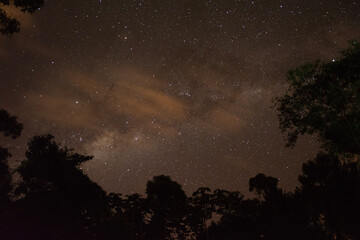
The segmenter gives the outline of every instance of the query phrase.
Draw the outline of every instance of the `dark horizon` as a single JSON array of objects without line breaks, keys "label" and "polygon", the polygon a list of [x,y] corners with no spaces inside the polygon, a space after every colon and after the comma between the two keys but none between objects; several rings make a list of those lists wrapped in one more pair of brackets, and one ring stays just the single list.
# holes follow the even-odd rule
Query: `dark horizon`
[{"label": "dark horizon", "polygon": [[[347,240],[360,238],[360,42],[354,39],[336,56],[328,57],[342,45],[345,35],[337,32],[352,25],[335,13],[348,14],[351,5],[318,3],[317,9],[293,4],[279,1],[275,13],[269,9],[273,2],[225,2],[200,1],[195,3],[177,2],[179,11],[167,3],[137,1],[121,6],[124,13],[118,27],[101,25],[118,15],[109,14],[121,5],[105,1],[95,1],[98,16],[84,11],[94,5],[81,5],[81,9],[63,6],[67,1],[54,4],[41,0],[3,2],[0,8],[1,58],[8,60],[0,63],[4,85],[0,85],[0,135],[0,239],[55,240],[61,239],[76,240],[155,240],[176,239],[221,240],[233,239],[260,240],[288,239]],[[286,36],[299,41],[283,48],[287,39],[270,48],[268,44],[280,37],[279,25]],[[253,39],[246,38],[246,48],[240,45],[244,40],[236,37],[240,26],[244,34],[256,34]],[[11,19],[14,10],[40,14]],[[312,31],[318,36],[307,43],[299,42]],[[61,26],[60,22],[68,13],[73,25]],[[313,26],[306,19],[313,14],[319,25]],[[319,55],[323,60],[311,60],[303,66],[303,58],[313,58]],[[234,20],[249,20],[248,25],[235,25]],[[340,41],[329,38],[327,34],[332,32]],[[306,31],[296,28],[305,21]],[[353,31],[347,28],[347,35],[358,36]],[[280,80],[286,68],[286,83]],[[300,184],[294,189],[287,190],[296,184],[296,175]],[[290,62],[284,55],[293,52]],[[126,14],[134,14],[135,19],[126,18]],[[89,25],[94,16],[97,25]],[[114,32],[118,40],[111,43]],[[325,32],[318,27],[329,26]],[[274,59],[271,54],[282,54]],[[83,15],[73,13],[80,9]],[[251,13],[257,16],[243,18]],[[254,43],[262,47],[251,48]],[[359,15],[349,15],[358,20]],[[268,29],[258,32],[265,25]],[[238,13],[241,6],[244,15]],[[290,21],[280,23],[282,18]],[[295,165],[301,165],[301,171]]]},{"label": "dark horizon", "polygon": [[292,190],[297,185],[302,163],[315,157],[319,145],[315,136],[302,137],[294,149],[286,148],[283,134],[279,130],[277,112],[272,106],[272,99],[283,94],[287,88],[286,75],[288,70],[319,58],[328,61],[338,57],[341,51],[347,48],[349,39],[360,39],[359,3],[355,1],[303,1],[299,3],[291,1],[207,1],[164,3],[156,1],[127,1],[120,3],[108,0],[87,2],[66,0],[59,2],[46,1],[42,8],[31,15],[22,15],[20,33],[0,38],[0,67],[3,83],[0,87],[0,107],[15,115],[24,126],[22,136],[16,140],[0,139],[1,146],[8,147],[13,155],[10,165],[16,167],[26,149],[26,142],[34,135],[52,133],[62,145],[75,148],[77,152],[93,155],[94,159],[82,166],[89,177],[109,192],[144,192],[146,182],[154,176],[162,174],[169,175],[190,193],[202,186],[248,192],[247,180],[260,172],[279,178],[279,184],[283,189]]},{"label": "dark horizon", "polygon": [[5,1],[0,5],[0,238],[7,240],[82,240],[154,240],[177,239],[216,240],[277,240],[282,239],[351,240],[360,239],[360,41],[360,3],[356,1],[294,1],[290,0],[266,1],[216,0],[176,1],[138,0],[130,1],[100,0],[86,1]]}]

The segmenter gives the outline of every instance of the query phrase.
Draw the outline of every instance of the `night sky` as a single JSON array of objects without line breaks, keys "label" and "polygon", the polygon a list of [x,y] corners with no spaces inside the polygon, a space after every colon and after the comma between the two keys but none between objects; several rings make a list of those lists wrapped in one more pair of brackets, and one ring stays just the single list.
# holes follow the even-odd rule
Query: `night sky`
[{"label": "night sky", "polygon": [[17,140],[1,138],[0,143],[12,152],[11,166],[15,167],[23,157],[28,139],[35,135],[50,133],[64,146],[73,147],[77,152],[93,155],[94,159],[82,165],[82,169],[96,182],[107,191],[126,193],[137,192],[144,193],[146,181],[156,175],[164,174],[179,182],[188,193],[202,186],[247,192],[249,178],[260,172],[279,178],[281,187],[290,191],[296,186],[302,163],[313,158],[318,150],[317,136],[302,137],[294,149],[286,149],[284,137],[279,129],[277,113],[272,106],[272,99],[286,91],[286,71],[318,58],[329,61],[339,56],[339,52],[348,47],[348,40],[360,38],[360,2],[356,0],[329,1],[309,0],[276,1],[272,0],[132,0],[49,0],[33,15],[21,15],[22,32],[11,37],[0,36],[0,107],[7,110],[24,124],[23,135]]}]

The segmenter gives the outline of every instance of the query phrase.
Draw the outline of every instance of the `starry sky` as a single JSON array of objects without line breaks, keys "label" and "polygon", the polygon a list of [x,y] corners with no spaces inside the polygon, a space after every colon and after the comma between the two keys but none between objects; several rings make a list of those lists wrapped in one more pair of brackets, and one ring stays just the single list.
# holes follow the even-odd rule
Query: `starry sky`
[{"label": "starry sky", "polygon": [[21,20],[21,32],[10,37],[0,36],[0,108],[6,109],[24,124],[23,135],[17,140],[1,138],[0,143],[12,152],[11,164],[14,168],[23,157],[27,141],[31,136],[52,133],[62,145],[74,148],[78,152],[93,155],[94,159],[81,166],[84,171],[108,192],[143,193],[147,181],[155,175],[164,174],[179,182],[189,194],[201,186],[248,192],[248,179],[260,172],[280,178],[280,186],[287,190],[294,190],[303,162],[312,159],[318,150],[317,136],[303,136],[294,149],[286,149],[284,138],[278,127],[277,111],[272,107],[272,99],[286,91],[286,72],[306,62],[320,58],[329,61],[339,56],[339,52],[348,47],[348,40],[360,38],[360,1],[356,0],[190,0],[46,0],[43,8],[32,15],[22,15],[10,7],[6,10]]}]

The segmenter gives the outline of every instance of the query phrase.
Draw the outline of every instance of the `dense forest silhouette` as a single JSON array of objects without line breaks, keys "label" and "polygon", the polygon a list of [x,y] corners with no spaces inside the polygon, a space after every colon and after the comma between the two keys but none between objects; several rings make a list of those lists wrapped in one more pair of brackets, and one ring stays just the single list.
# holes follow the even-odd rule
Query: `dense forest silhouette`
[{"label": "dense forest silhouette", "polygon": [[[27,239],[31,240],[70,239],[102,239],[106,240],[119,239],[202,239],[206,240],[231,239],[360,239],[360,174],[359,170],[360,136],[360,43],[353,41],[351,47],[342,53],[342,57],[336,61],[328,63],[318,61],[304,65],[289,72],[287,78],[290,87],[283,96],[274,99],[274,104],[279,112],[280,129],[287,134],[287,146],[294,146],[299,135],[314,134],[319,137],[322,147],[316,158],[303,164],[302,173],[298,178],[300,185],[292,192],[286,192],[278,187],[278,179],[260,173],[249,180],[249,190],[258,196],[249,199],[240,193],[219,189],[213,191],[206,187],[198,188],[191,196],[187,196],[180,185],[168,176],[160,175],[147,182],[145,197],[139,194],[125,195],[118,193],[107,193],[84,173],[79,166],[93,157],[78,153],[57,143],[52,135],[35,136],[29,140],[25,158],[16,169],[9,169],[8,160],[11,156],[7,148],[0,147],[0,239]],[[19,138],[24,126],[5,110],[0,110],[0,133],[6,137]],[[6,36],[20,31],[20,23],[0,9],[0,32]],[[1,1],[5,6],[11,4],[25,12],[32,13],[42,5],[44,1],[16,1]],[[18,174],[20,179],[16,182],[12,180],[14,174]]]},{"label": "dense forest silhouette", "polygon": [[[343,52],[342,58],[334,62],[326,63],[320,61],[302,66],[288,73],[289,90],[282,96],[274,99],[274,103],[279,111],[280,129],[288,134],[288,145],[293,146],[300,134],[317,134],[322,145],[322,150],[314,159],[303,164],[302,173],[298,178],[300,185],[294,192],[286,192],[278,187],[278,179],[260,173],[249,180],[249,190],[258,196],[247,200],[241,193],[217,189],[213,191],[205,187],[201,187],[190,196],[186,195],[180,184],[174,181],[168,176],[160,175],[147,182],[145,197],[139,194],[125,195],[118,193],[107,193],[84,173],[79,166],[93,157],[77,153],[57,143],[51,134],[36,136],[29,140],[25,158],[18,168],[11,170],[6,162],[11,155],[6,148],[0,147],[0,239],[183,239],[356,239],[360,239],[360,178],[358,154],[360,153],[359,141],[360,131],[360,44],[354,41],[349,49]],[[20,137],[23,126],[16,118],[4,110],[0,110],[0,131],[5,137],[16,138]],[[19,174],[20,180],[14,183],[11,176],[15,173]]]}]

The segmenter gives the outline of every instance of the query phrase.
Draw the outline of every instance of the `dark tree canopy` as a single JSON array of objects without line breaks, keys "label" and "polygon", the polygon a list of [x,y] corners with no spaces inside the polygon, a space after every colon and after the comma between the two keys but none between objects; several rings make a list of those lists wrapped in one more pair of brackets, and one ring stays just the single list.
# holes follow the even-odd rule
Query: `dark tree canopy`
[{"label": "dark tree canopy", "polygon": [[50,235],[61,232],[61,228],[68,229],[68,231],[63,233],[62,239],[81,239],[87,230],[92,228],[96,224],[108,213],[106,204],[106,194],[100,186],[90,180],[82,171],[78,166],[82,163],[91,159],[93,157],[75,153],[70,149],[61,146],[53,140],[54,137],[50,135],[34,136],[28,143],[28,149],[25,154],[26,158],[17,169],[22,179],[15,191],[20,198],[18,202],[20,213],[23,216],[25,229],[28,224],[36,223],[38,225],[33,226],[35,232],[46,227]]},{"label": "dark tree canopy", "polygon": [[19,137],[23,128],[23,126],[22,124],[17,122],[17,118],[14,116],[10,116],[8,112],[6,110],[0,109],[0,132],[4,132],[2,133],[6,136],[9,136],[13,138],[15,138]]},{"label": "dark tree canopy", "polygon": [[351,47],[342,53],[342,57],[329,63],[318,61],[310,63],[288,72],[287,79],[290,86],[286,93],[281,97],[275,98],[275,104],[279,112],[280,128],[283,132],[287,132],[287,146],[294,146],[299,135],[308,134],[317,134],[325,149],[340,153],[345,153],[360,154],[360,49],[360,42],[353,41]]},{"label": "dark tree canopy", "polygon": [[183,221],[185,214],[187,198],[185,193],[182,189],[181,185],[175,181],[172,181],[169,176],[160,175],[153,177],[153,179],[147,182],[146,191],[149,208],[153,214],[151,218],[150,225],[152,232],[150,239],[169,239],[173,235],[181,236],[185,231]]},{"label": "dark tree canopy", "polygon": [[[313,160],[303,164],[303,173],[298,177],[301,185],[294,193],[287,193],[278,187],[278,179],[260,173],[249,180],[250,190],[260,194],[257,198],[247,199],[240,193],[218,189],[212,192],[209,188],[203,187],[194,192],[191,197],[187,197],[180,184],[163,175],[156,176],[147,183],[146,190],[147,198],[142,198],[140,194],[125,195],[114,193],[107,195],[100,186],[90,180],[82,171],[79,165],[93,157],[75,153],[73,150],[60,146],[51,135],[35,136],[29,141],[25,159],[16,170],[20,174],[21,180],[15,189],[16,199],[10,199],[6,195],[11,188],[3,188],[0,197],[0,232],[3,239],[77,239],[130,239],[138,240],[159,239],[185,239],[214,240],[247,239],[251,240],[266,239],[316,239],[320,240],[335,239],[360,239],[360,227],[360,175],[355,162],[341,162],[336,154],[321,153]],[[6,176],[8,171],[6,164],[0,164],[0,173]],[[9,153],[0,149],[0,158],[7,158]],[[215,215],[218,221],[209,223]]]},{"label": "dark tree canopy", "polygon": [[10,16],[2,9],[2,6],[13,6],[20,9],[23,12],[34,13],[35,11],[43,6],[44,0],[16,0],[12,1],[8,0],[0,0],[0,32],[5,35],[11,35],[20,31],[20,23],[17,19]]},{"label": "dark tree canopy", "polygon": [[185,193],[182,189],[181,185],[175,181],[172,181],[169,176],[159,175],[161,176],[155,176],[152,180],[147,182],[146,190],[147,198],[152,200],[156,203],[156,207],[159,207],[159,210],[164,211],[171,211],[178,208],[183,206],[186,202],[186,197]]},{"label": "dark tree canopy", "polygon": [[3,148],[0,145],[0,212],[5,203],[9,200],[9,196],[8,195],[11,190],[11,177],[9,169],[7,162],[7,159],[11,156],[7,149]]},{"label": "dark tree canopy", "polygon": [[307,212],[309,223],[316,225],[324,229],[329,236],[336,236],[336,239],[360,239],[360,173],[355,162],[345,163],[341,163],[338,156],[331,154],[319,153],[314,160],[304,163],[302,169],[303,173],[298,177],[301,184],[301,188],[297,190],[297,195],[304,204],[303,212]]},{"label": "dark tree canopy", "polygon": [[[8,164],[8,159],[11,155],[6,148],[0,147],[0,212],[6,207],[9,202],[9,194],[12,189],[11,184],[11,179],[12,181],[10,170]],[[19,137],[23,128],[22,124],[17,122],[16,117],[10,116],[6,110],[0,109],[0,133],[2,132],[5,136],[15,138]]]},{"label": "dark tree canopy", "polygon": [[[26,158],[17,169],[22,178],[19,191],[23,193],[46,191],[50,191],[54,190],[58,191],[62,191],[76,195],[79,193],[86,194],[93,192],[103,196],[105,193],[99,186],[91,181],[78,167],[82,163],[91,159],[93,157],[75,153],[70,149],[61,146],[53,140],[54,136],[47,134],[49,135],[36,136],[31,139],[28,144],[28,149],[25,154]],[[74,191],[81,191],[77,193]],[[85,196],[78,196],[84,198]]]},{"label": "dark tree canopy", "polygon": [[279,193],[279,190],[277,186],[278,184],[278,179],[273,177],[268,177],[262,173],[258,173],[254,178],[250,178],[249,183],[249,191],[251,192],[255,190],[257,194],[261,195],[262,196],[266,199],[270,197],[272,197]]}]

